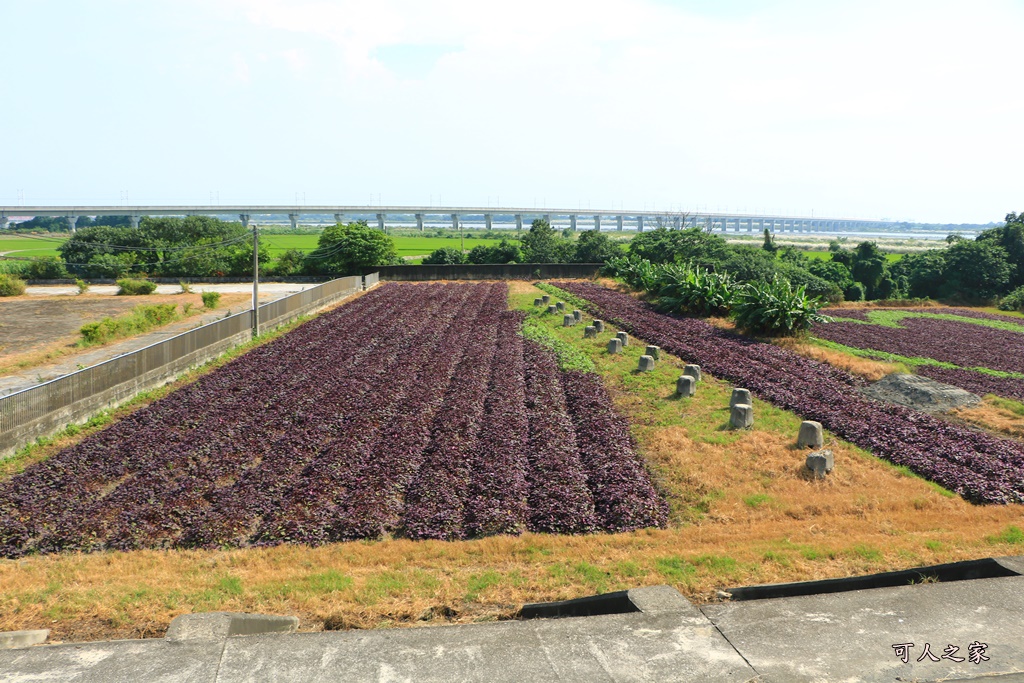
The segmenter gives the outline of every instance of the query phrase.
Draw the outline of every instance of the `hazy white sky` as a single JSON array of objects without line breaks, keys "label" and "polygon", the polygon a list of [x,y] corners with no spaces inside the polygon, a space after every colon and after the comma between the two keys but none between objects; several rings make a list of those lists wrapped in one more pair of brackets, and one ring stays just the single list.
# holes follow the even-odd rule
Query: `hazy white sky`
[{"label": "hazy white sky", "polygon": [[71,203],[187,203],[233,202],[339,204],[418,204],[525,206],[748,211],[943,222],[987,222],[1024,209],[1024,51],[1024,2],[1011,0],[798,2],[776,1],[519,0],[505,3],[457,0],[1,0],[0,84],[6,100],[0,112],[0,204]]}]

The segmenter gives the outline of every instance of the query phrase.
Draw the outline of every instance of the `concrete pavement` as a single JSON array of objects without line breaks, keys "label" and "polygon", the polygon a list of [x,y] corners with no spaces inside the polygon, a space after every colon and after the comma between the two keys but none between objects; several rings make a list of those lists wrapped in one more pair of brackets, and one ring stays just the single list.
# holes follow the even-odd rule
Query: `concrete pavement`
[{"label": "concrete pavement", "polygon": [[[595,616],[520,620],[486,624],[384,630],[227,636],[260,628],[225,615],[180,617],[173,638],[44,646],[0,651],[0,679],[17,682],[52,680],[101,681],[599,681],[980,681],[1024,683],[1024,577],[1013,568],[1024,569],[1024,558],[1007,558],[1008,576],[888,587],[693,606],[673,589],[665,586],[631,590],[584,603],[579,609]],[[553,610],[563,614],[572,612],[572,603]],[[280,631],[284,622],[265,619]],[[598,614],[605,608],[621,613]]]}]

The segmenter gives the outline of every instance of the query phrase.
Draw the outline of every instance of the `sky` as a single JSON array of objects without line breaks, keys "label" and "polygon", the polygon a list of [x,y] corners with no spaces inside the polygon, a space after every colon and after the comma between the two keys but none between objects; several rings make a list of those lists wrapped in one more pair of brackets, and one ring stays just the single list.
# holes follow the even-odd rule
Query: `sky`
[{"label": "sky", "polygon": [[1024,52],[1024,0],[851,1],[445,0],[5,0],[0,3],[0,93],[0,204],[263,204],[410,205],[738,212],[950,223],[987,223],[1024,208]]}]

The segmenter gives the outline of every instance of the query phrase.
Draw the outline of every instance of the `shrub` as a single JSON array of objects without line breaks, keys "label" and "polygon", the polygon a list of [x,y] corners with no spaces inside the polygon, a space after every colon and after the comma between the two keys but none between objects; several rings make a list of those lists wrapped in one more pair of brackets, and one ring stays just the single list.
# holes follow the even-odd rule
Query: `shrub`
[{"label": "shrub", "polygon": [[675,265],[669,265],[662,268],[661,285],[658,293],[658,309],[664,311],[686,313],[702,317],[729,315],[736,292],[736,285],[728,274],[713,273],[698,267],[692,268]]},{"label": "shrub", "polygon": [[188,294],[192,293],[192,288],[191,284],[183,280],[178,282],[181,289],[181,294]]},{"label": "shrub", "polygon": [[446,247],[437,249],[421,261],[423,265],[453,265],[462,264],[464,260],[462,252],[457,249]]},{"label": "shrub", "polygon": [[29,263],[25,271],[25,275],[28,279],[35,280],[58,279],[67,277],[68,273],[62,260],[55,256],[48,256],[35,259]]},{"label": "shrub", "polygon": [[818,314],[821,299],[808,297],[803,286],[793,289],[788,281],[776,279],[770,282],[755,282],[744,285],[737,294],[733,307],[733,316],[739,329],[745,332],[770,336],[787,336],[808,330],[814,322],[830,322],[831,318]]},{"label": "shrub", "polygon": [[204,307],[211,310],[218,307],[221,294],[215,291],[202,291],[201,296]]},{"label": "shrub", "polygon": [[855,282],[844,291],[844,296],[845,300],[853,302],[864,301],[866,297],[866,288],[861,282]]},{"label": "shrub", "polygon": [[104,343],[113,339],[135,335],[176,320],[179,316],[176,304],[138,305],[130,313],[114,318],[108,317],[98,322],[88,323],[79,328],[82,336],[81,346],[87,346]]},{"label": "shrub", "polygon": [[78,290],[78,294],[83,294],[87,292],[90,286],[86,281],[80,279],[76,279],[75,283]]},{"label": "shrub", "polygon": [[24,281],[15,275],[7,274],[0,274],[0,297],[15,296],[24,294],[26,286]]},{"label": "shrub", "polygon": [[152,294],[157,287],[156,283],[146,280],[142,280],[127,278],[117,280],[118,290],[116,295],[145,295]]},{"label": "shrub", "polygon": [[1024,311],[1024,286],[1020,286],[1001,299],[998,306],[1000,310],[1009,311]]}]

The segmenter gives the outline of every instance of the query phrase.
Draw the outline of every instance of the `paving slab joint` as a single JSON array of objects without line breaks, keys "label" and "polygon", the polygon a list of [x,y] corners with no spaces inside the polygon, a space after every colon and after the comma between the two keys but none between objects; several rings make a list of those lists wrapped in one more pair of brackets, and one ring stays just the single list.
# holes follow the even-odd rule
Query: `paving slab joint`
[{"label": "paving slab joint", "polygon": [[186,614],[175,617],[168,628],[164,639],[174,641],[205,639],[223,639],[231,636],[273,633],[289,633],[297,631],[299,620],[296,616],[287,616],[223,612],[212,612],[208,613]]}]

